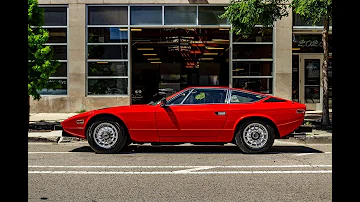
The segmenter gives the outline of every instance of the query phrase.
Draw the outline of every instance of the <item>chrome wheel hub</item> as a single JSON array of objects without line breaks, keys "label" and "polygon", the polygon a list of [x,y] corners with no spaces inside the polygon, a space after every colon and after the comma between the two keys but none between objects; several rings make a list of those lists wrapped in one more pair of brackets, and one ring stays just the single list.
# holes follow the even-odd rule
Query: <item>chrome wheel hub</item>
[{"label": "chrome wheel hub", "polygon": [[93,135],[95,143],[99,146],[103,148],[108,149],[112,147],[116,144],[117,141],[119,136],[118,132],[116,128],[113,124],[104,122],[106,123],[104,123],[98,124],[94,130]]},{"label": "chrome wheel hub", "polygon": [[267,142],[269,137],[268,134],[267,128],[263,125],[258,123],[251,123],[244,129],[243,134],[243,139],[246,145],[252,148],[256,148],[255,149],[264,147]]}]

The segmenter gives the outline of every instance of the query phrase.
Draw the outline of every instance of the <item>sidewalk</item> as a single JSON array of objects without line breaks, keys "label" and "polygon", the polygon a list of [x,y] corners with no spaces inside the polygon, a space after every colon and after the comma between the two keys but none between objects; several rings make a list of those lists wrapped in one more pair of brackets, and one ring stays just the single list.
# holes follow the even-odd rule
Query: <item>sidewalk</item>
[{"label": "sidewalk", "polygon": [[[65,142],[82,141],[78,138],[66,137],[61,137],[62,131],[48,131],[44,132],[28,132],[28,142],[54,142],[61,143]],[[313,129],[311,133],[306,133],[305,138],[301,137],[291,137],[288,139],[284,139],[281,141],[292,141],[302,143],[310,144],[317,143],[322,144],[320,143],[331,144],[332,142],[332,132],[320,130]],[[41,121],[48,122],[60,122],[68,118],[77,114],[78,113],[30,113],[30,123],[33,123]],[[319,121],[321,118],[321,112],[317,111],[307,111],[305,117],[305,121]],[[332,111],[330,109],[330,115],[332,115]]]}]

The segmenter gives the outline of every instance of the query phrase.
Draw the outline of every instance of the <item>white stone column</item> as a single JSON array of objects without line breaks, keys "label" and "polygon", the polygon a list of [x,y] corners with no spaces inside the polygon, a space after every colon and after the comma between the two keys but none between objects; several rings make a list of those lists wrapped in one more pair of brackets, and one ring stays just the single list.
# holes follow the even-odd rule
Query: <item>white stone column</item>
[{"label": "white stone column", "polygon": [[292,11],[290,8],[289,12],[289,16],[275,22],[274,33],[274,85],[273,87],[274,91],[274,95],[280,97],[287,99],[291,99],[292,95]]},{"label": "white stone column", "polygon": [[85,4],[70,3],[68,13],[69,18],[68,31],[68,86],[69,108],[73,110],[80,110],[84,108],[84,98],[86,94],[86,30],[86,8]]}]

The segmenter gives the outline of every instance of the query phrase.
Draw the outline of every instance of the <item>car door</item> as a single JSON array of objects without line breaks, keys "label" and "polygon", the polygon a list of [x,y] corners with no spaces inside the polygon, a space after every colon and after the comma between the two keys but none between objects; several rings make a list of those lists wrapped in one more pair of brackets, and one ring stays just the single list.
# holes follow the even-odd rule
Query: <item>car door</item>
[{"label": "car door", "polygon": [[[177,128],[178,130],[166,133],[162,131],[165,126],[161,124],[159,130],[160,141],[165,140],[170,138],[177,141],[210,141],[215,140],[217,136],[221,131],[227,118],[228,108],[228,104],[226,103],[227,89],[217,88],[194,88],[184,99],[180,104],[171,105],[157,110],[157,117],[164,117],[166,115],[171,118],[173,126]],[[160,119],[157,119],[157,123],[161,121]]]},{"label": "car door", "polygon": [[181,92],[180,92],[171,99],[168,102],[166,107],[159,107],[155,112],[155,117],[156,125],[159,137],[179,137],[180,135],[180,128],[178,119],[174,110],[177,112],[179,109],[178,110],[176,106],[177,106],[182,102],[192,89],[187,89]]}]

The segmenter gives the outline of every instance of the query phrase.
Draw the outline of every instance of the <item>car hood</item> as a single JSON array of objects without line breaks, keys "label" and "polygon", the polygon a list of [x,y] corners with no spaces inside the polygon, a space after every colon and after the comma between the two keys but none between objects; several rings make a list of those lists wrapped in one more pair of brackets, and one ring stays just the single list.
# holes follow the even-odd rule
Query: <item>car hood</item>
[{"label": "car hood", "polygon": [[117,106],[109,107],[98,109],[88,111],[72,116],[61,122],[62,126],[63,125],[68,122],[71,122],[75,120],[83,120],[86,122],[89,118],[94,116],[98,114],[110,114],[119,115],[123,113],[134,112],[154,111],[159,107],[158,105],[138,104],[133,104],[135,105]]},{"label": "car hood", "polygon": [[147,110],[152,108],[153,109],[157,108],[159,106],[155,106],[146,104],[135,104],[131,105],[119,106],[107,107],[90,111],[88,112],[97,113],[110,113],[112,114],[120,112],[131,112],[142,111]]}]

